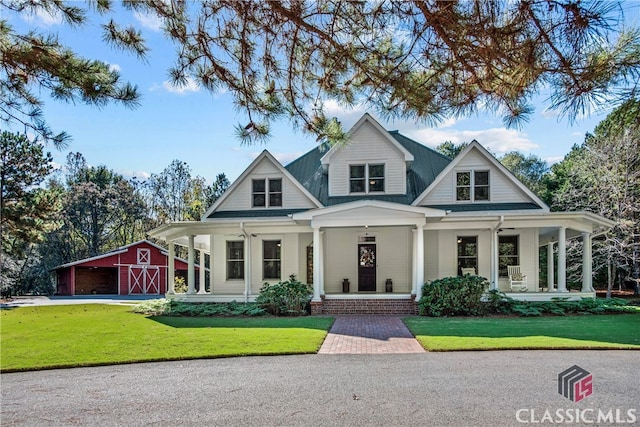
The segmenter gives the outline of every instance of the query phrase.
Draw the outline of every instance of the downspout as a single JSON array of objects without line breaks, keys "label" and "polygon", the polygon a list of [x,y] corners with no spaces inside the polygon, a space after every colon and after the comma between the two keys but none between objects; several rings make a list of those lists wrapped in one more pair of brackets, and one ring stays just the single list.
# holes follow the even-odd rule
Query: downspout
[{"label": "downspout", "polygon": [[246,244],[245,247],[245,279],[244,302],[247,303],[248,301],[249,291],[251,284],[251,270],[250,259],[251,261],[250,253],[251,247],[250,240],[251,236],[247,233],[244,227],[244,223],[240,221],[240,228],[243,236],[244,236]]},{"label": "downspout", "polygon": [[498,290],[499,251],[498,244],[498,231],[504,222],[504,215],[500,215],[499,220],[496,226],[492,229],[492,233],[491,237],[492,241],[492,263],[491,270],[492,290]]}]

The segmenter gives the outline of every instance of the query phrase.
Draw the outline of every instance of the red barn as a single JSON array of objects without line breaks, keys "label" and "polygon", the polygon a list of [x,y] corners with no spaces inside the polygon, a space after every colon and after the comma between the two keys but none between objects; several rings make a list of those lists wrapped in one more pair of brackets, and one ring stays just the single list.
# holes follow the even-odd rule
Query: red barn
[{"label": "red barn", "polygon": [[[119,248],[104,254],[55,267],[58,295],[116,294],[120,295],[141,294],[166,294],[167,283],[168,252],[163,248],[146,240],[142,240]],[[183,259],[175,258],[176,277],[181,276],[185,277],[189,266]]]}]

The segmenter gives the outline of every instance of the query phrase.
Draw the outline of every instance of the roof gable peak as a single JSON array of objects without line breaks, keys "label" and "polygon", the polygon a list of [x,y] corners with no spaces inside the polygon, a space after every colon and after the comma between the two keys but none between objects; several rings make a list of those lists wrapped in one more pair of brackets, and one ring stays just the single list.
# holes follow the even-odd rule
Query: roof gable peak
[{"label": "roof gable peak", "polygon": [[[364,113],[362,117],[355,123],[347,133],[349,139],[363,126],[368,123],[372,125],[383,137],[386,141],[396,148],[403,155],[406,162],[414,161],[414,155],[406,149],[394,138],[390,134],[384,127],[368,113]],[[332,156],[339,152],[343,145],[336,144],[332,146],[330,150],[321,158],[321,164],[325,165],[329,164]]]}]

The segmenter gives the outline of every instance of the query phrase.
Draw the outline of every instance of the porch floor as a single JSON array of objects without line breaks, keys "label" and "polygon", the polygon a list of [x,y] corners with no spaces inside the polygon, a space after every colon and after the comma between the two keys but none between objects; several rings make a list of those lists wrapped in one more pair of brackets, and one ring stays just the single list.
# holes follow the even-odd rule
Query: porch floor
[{"label": "porch floor", "polygon": [[425,351],[406,327],[399,316],[375,315],[348,315],[337,317],[318,354],[379,354],[424,353]]}]

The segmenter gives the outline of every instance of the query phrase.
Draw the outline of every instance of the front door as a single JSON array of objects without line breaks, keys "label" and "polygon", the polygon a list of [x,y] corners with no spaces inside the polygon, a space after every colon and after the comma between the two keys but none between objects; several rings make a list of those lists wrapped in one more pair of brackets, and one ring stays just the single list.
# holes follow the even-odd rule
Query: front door
[{"label": "front door", "polygon": [[359,244],[358,247],[359,262],[358,271],[358,291],[376,291],[376,244]]}]

